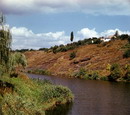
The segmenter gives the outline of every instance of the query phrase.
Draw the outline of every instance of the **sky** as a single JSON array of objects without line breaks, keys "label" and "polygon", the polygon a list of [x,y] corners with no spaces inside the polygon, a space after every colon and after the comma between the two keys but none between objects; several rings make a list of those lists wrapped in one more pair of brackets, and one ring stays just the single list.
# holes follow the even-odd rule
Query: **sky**
[{"label": "sky", "polygon": [[0,0],[0,11],[5,15],[6,19],[6,23],[10,28],[12,35],[13,38],[12,43],[12,48],[15,49],[27,49],[25,48],[33,49],[37,49],[45,47],[48,48],[55,45],[65,44],[70,43],[70,34],[73,30],[74,34],[74,41],[83,40],[84,38],[97,37],[113,35],[114,34],[116,30],[118,30],[120,34],[130,34],[130,0]]}]

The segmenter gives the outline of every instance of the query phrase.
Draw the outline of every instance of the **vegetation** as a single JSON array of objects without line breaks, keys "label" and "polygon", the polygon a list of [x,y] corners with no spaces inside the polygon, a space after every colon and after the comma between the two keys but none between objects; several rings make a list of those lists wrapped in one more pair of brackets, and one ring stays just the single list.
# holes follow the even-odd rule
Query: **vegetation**
[{"label": "vegetation", "polygon": [[72,33],[71,31],[70,39],[71,43],[73,41],[74,37],[73,31]]},{"label": "vegetation", "polygon": [[130,64],[126,65],[126,72],[124,78],[124,80],[130,81],[130,65],[128,65]]},{"label": "vegetation", "polygon": [[[61,86],[56,86],[46,80],[42,81],[43,80],[33,80],[33,81],[29,79],[24,75],[19,75],[19,77],[15,78],[8,78],[10,77],[3,75],[5,76],[0,78],[0,79],[2,82],[0,82],[1,87],[0,94],[0,102],[2,109],[2,113],[5,115],[5,114],[10,115],[16,114],[17,115],[35,115],[33,114],[43,115],[45,114],[45,110],[51,107],[55,106],[55,104],[60,104],[68,102],[70,102],[73,100],[73,96],[71,92],[68,88]],[[5,84],[9,84],[8,86]],[[3,82],[3,86],[2,85]]]},{"label": "vegetation", "polygon": [[111,67],[110,72],[111,72],[109,76],[108,77],[109,80],[111,81],[115,81],[119,78],[123,76],[122,70],[121,69],[119,65],[117,64],[113,64]]},{"label": "vegetation", "polygon": [[[4,28],[3,21],[3,15],[2,17],[2,21],[0,18],[0,24],[2,29],[0,31],[0,108],[0,114],[7,115],[44,115],[46,110],[55,106],[58,104],[64,104],[73,100],[73,96],[71,92],[68,88],[61,86],[56,86],[45,80],[46,81],[37,80],[33,80],[29,79],[25,74],[20,73],[19,69],[21,68],[25,69],[27,63],[25,55],[19,52],[13,52],[10,47],[11,45],[11,35],[9,29],[8,30]],[[47,74],[49,74],[50,73],[46,71],[36,70],[35,72]]]},{"label": "vegetation", "polygon": [[[72,50],[80,46],[90,44],[99,44],[103,41],[98,38],[88,38],[90,39],[79,40],[78,42],[74,42],[66,45],[58,45],[60,46],[55,45],[54,47],[48,48],[41,48],[38,50],[43,50],[43,51],[56,53],[61,52],[65,52],[69,50]],[[74,40],[72,39],[73,37],[73,35],[72,37],[71,39]]]},{"label": "vegetation", "polygon": [[71,54],[70,52],[70,60],[74,59],[76,56],[76,52],[72,52]]},{"label": "vegetation", "polygon": [[125,58],[129,58],[130,56],[130,49],[128,49],[124,52],[123,57]]},{"label": "vegetation", "polygon": [[28,73],[36,74],[45,75],[51,75],[51,72],[47,71],[49,70],[37,69],[31,69],[33,70],[28,70]]},{"label": "vegetation", "polygon": [[81,69],[79,71],[74,73],[72,76],[74,77],[83,79],[88,80],[98,80],[100,77],[97,71],[88,71],[83,68],[79,68]]}]

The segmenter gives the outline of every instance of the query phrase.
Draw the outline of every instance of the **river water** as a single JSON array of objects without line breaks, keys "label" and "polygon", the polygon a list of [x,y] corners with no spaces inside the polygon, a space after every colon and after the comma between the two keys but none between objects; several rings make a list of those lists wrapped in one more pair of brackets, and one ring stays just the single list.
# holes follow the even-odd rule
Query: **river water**
[{"label": "river water", "polygon": [[[37,75],[32,74],[28,74],[29,77],[33,78],[46,79],[51,81],[52,83],[61,85],[66,86],[71,89],[75,97],[74,102],[73,104],[69,105],[66,106],[68,107],[63,107],[61,108],[63,109],[56,110],[49,114],[47,115],[130,115],[130,83],[121,83],[102,81],[87,80],[75,79],[63,78],[51,76]],[[63,108],[67,108],[65,111]]]}]

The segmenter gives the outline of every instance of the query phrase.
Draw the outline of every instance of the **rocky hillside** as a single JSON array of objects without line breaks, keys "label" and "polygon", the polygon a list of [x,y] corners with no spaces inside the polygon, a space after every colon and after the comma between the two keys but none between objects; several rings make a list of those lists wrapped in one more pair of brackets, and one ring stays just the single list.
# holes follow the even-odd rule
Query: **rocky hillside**
[{"label": "rocky hillside", "polygon": [[[128,41],[126,40],[115,40],[105,43],[96,44],[84,45],[69,51],[63,52],[59,52],[55,54],[52,52],[36,51],[31,51],[25,52],[28,62],[28,69],[33,69],[35,68],[40,69],[44,69],[50,71],[53,75],[64,76],[70,76],[81,68],[83,68],[87,70],[97,71],[101,74],[99,75],[107,76],[105,75],[109,74],[107,70],[106,69],[109,64],[117,63],[121,65],[122,67],[129,63],[130,63],[130,58],[123,58],[123,55],[127,48],[124,48],[127,43],[128,45]],[[75,53],[75,57],[70,59],[70,55],[73,51]]]}]

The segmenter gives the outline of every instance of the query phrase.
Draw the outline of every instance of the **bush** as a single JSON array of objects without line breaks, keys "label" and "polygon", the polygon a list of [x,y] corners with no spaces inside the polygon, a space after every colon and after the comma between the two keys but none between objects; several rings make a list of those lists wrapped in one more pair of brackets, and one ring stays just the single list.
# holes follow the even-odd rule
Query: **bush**
[{"label": "bush", "polygon": [[83,78],[84,76],[85,74],[86,76],[86,70],[84,68],[80,68],[80,70],[79,71],[74,73],[73,77],[79,78]]},{"label": "bush", "polygon": [[123,74],[121,69],[119,65],[117,64],[113,64],[111,67],[110,72],[111,72],[109,76],[108,77],[109,80],[111,81],[115,81],[119,78],[122,77]]},{"label": "bush", "polygon": [[76,56],[76,52],[72,52],[71,54],[70,52],[70,60],[74,59]]},{"label": "bush", "polygon": [[129,38],[129,35],[127,34],[122,34],[120,37],[121,40],[124,40]]},{"label": "bush", "polygon": [[104,76],[100,78],[100,80],[107,81],[108,81],[108,77]]},{"label": "bush", "polygon": [[45,75],[51,75],[51,72],[47,70],[39,69],[35,69],[33,70],[28,70],[28,73],[36,74]]},{"label": "bush", "polygon": [[127,49],[123,55],[124,58],[129,58],[130,56],[130,49],[128,49],[128,51]]},{"label": "bush", "polygon": [[126,70],[126,72],[124,78],[125,80],[130,81],[130,65],[127,65]]},{"label": "bush", "polygon": [[72,96],[71,92],[68,88],[61,86],[47,85],[45,85],[43,90],[42,97],[44,102],[46,102],[50,100],[55,98],[59,98],[60,99],[61,97],[61,101],[65,98],[66,98],[70,99],[68,98]]},{"label": "bush", "polygon": [[6,92],[8,93],[1,95],[0,96],[0,102],[2,110],[2,113],[5,115],[45,115],[45,110],[53,106],[55,105],[53,104],[60,102],[62,103],[67,102],[71,102],[73,99],[73,95],[72,93],[67,87],[59,86],[54,85],[47,80],[33,80],[27,79],[29,80],[25,80],[18,78],[13,78],[5,77],[1,77],[0,80],[4,82],[7,82],[14,85],[13,93]]}]

